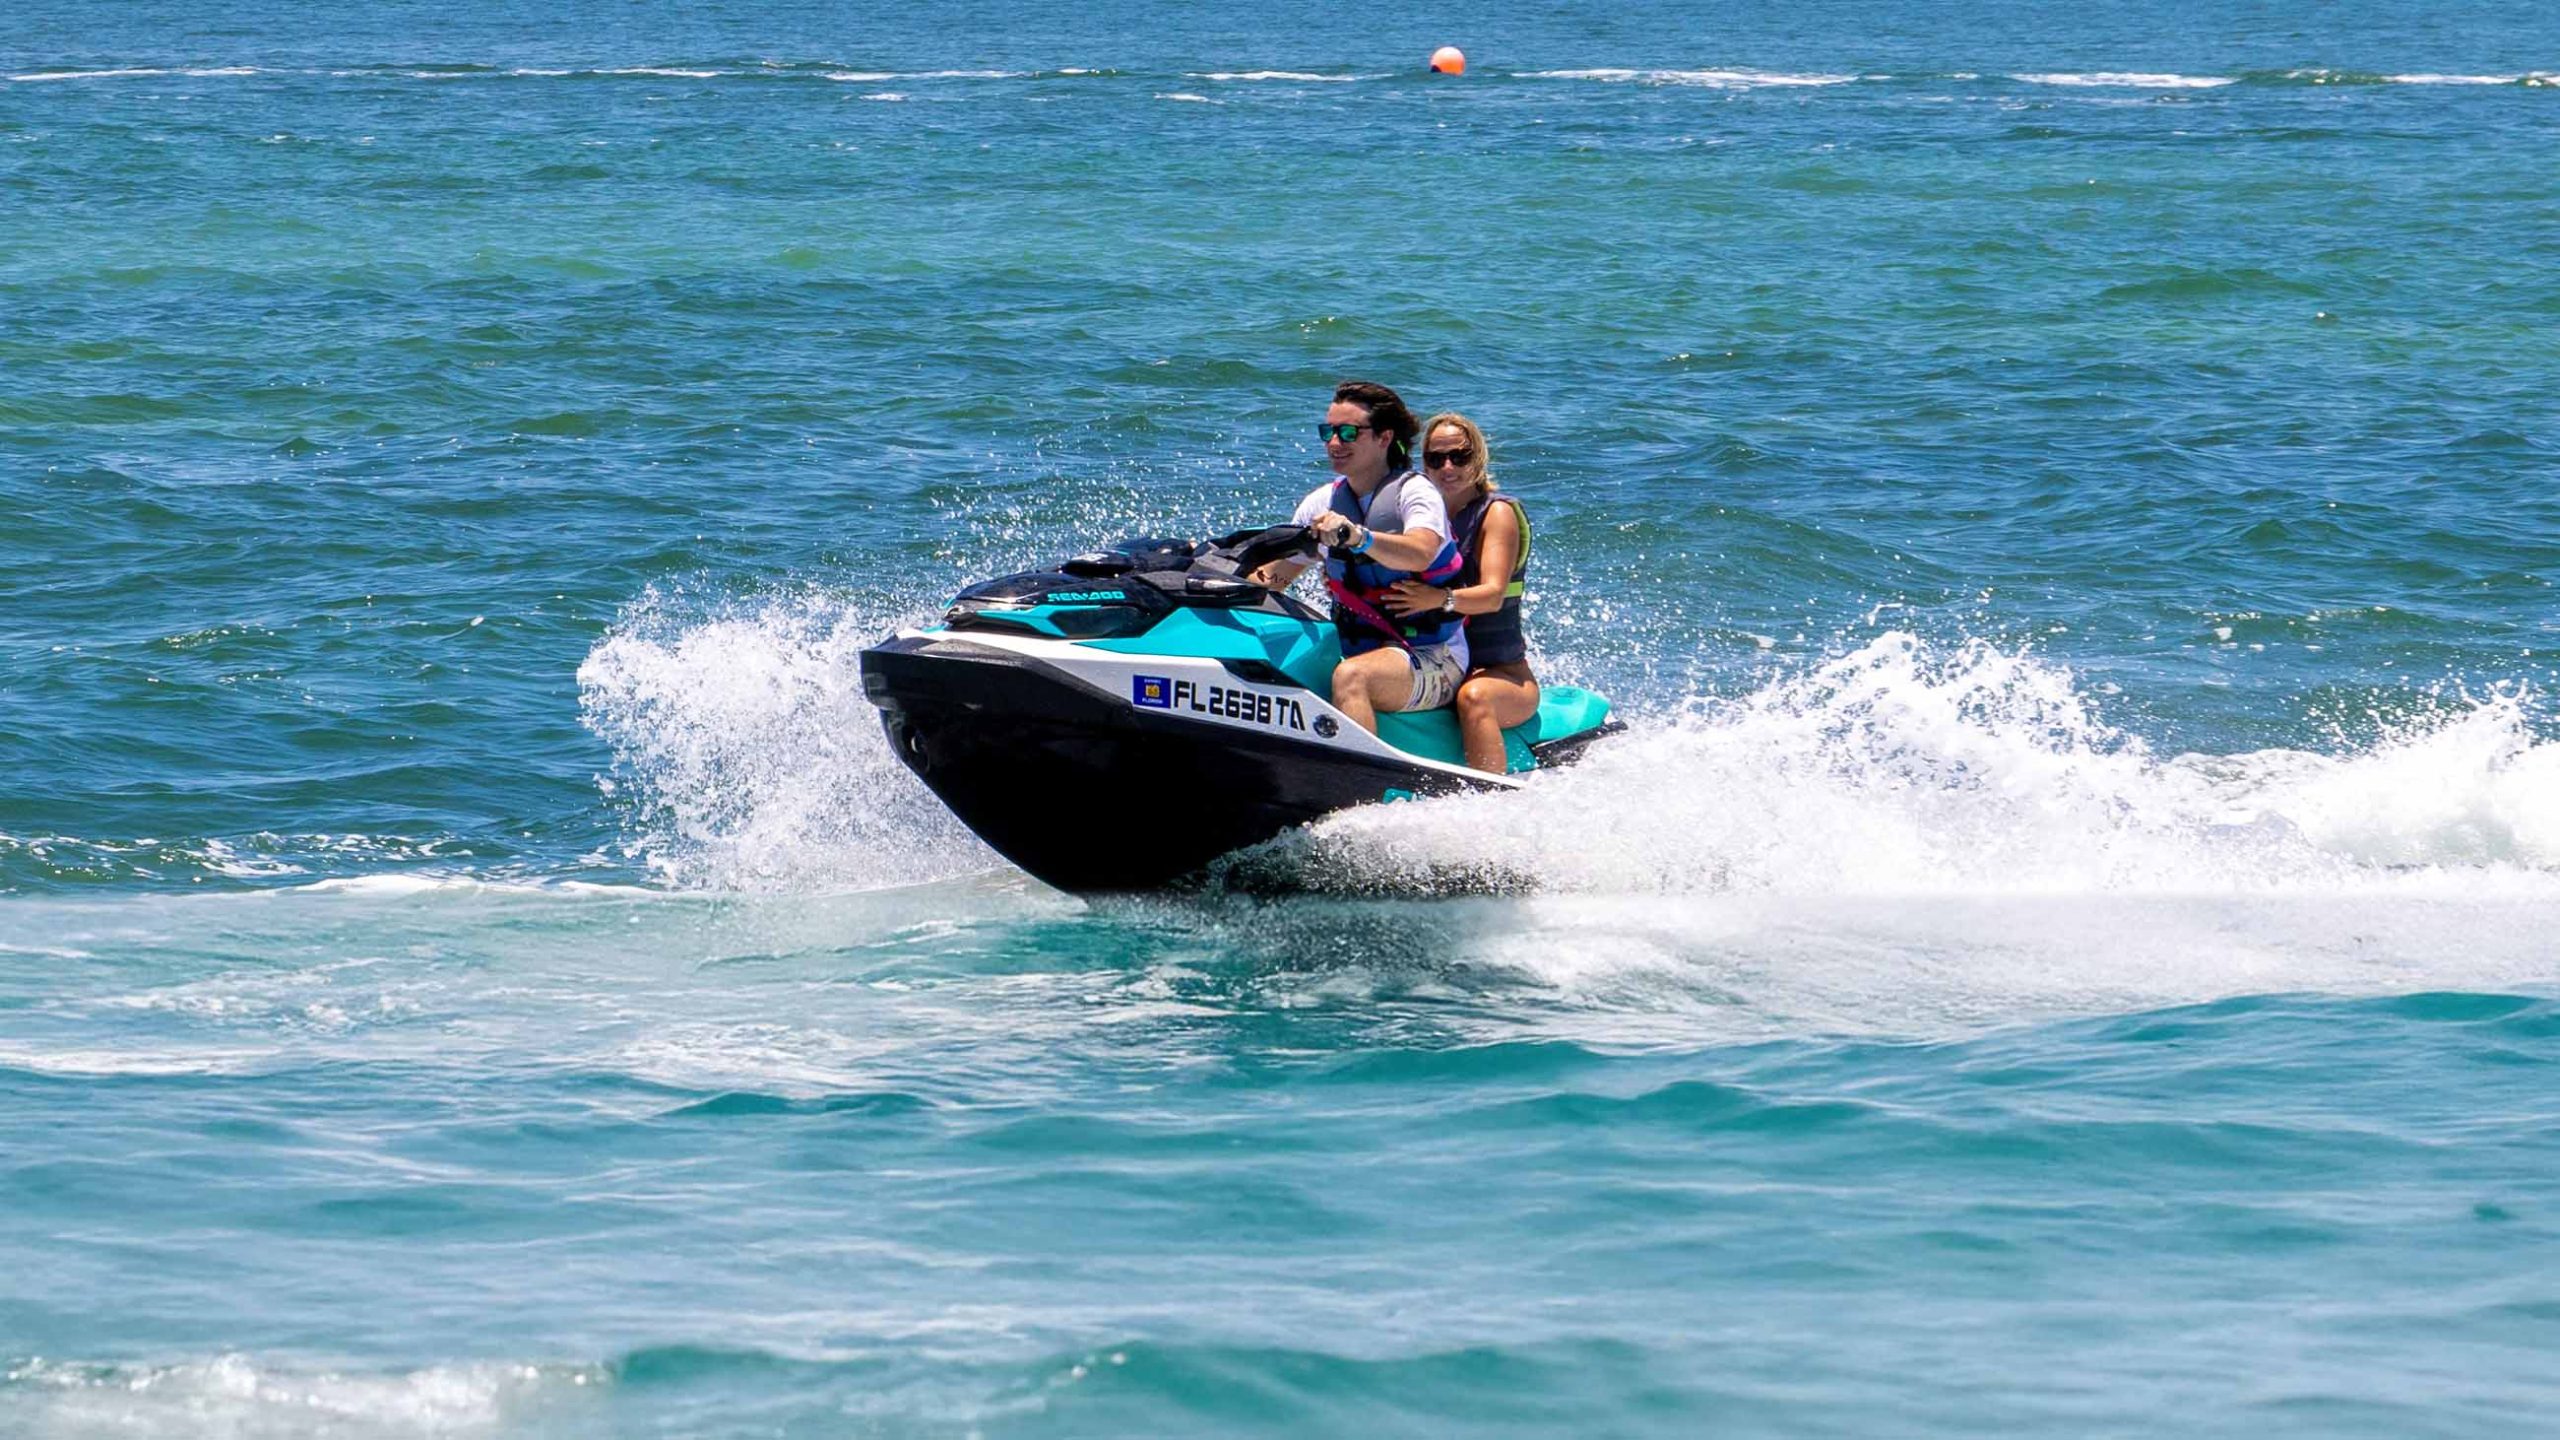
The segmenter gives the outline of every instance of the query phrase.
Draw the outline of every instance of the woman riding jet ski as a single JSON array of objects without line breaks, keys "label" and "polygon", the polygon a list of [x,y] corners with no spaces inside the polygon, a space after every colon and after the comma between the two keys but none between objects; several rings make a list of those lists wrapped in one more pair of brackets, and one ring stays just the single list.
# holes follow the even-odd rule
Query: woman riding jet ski
[{"label": "woman riding jet ski", "polygon": [[1068,892],[1143,891],[1178,881],[1225,855],[1347,806],[1465,791],[1518,788],[1518,774],[1564,761],[1595,737],[1619,729],[1602,697],[1568,686],[1546,685],[1535,716],[1503,733],[1507,775],[1468,768],[1454,714],[1445,708],[1377,714],[1374,734],[1333,705],[1332,673],[1343,657],[1335,624],[1291,596],[1248,578],[1272,563],[1313,557],[1317,545],[1306,527],[1291,525],[1205,542],[1138,541],[975,585],[959,594],[940,627],[903,632],[862,653],[863,680],[897,754],[980,838],[1035,877]]}]

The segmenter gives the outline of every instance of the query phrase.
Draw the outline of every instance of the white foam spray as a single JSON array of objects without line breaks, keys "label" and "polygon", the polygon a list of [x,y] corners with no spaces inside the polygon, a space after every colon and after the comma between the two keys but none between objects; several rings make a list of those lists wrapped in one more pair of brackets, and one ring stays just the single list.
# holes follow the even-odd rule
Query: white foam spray
[{"label": "white foam spray", "polygon": [[[811,584],[749,596],[696,594],[681,586],[652,587],[629,604],[577,671],[585,722],[615,753],[607,791],[630,806],[628,852],[664,884],[690,889],[833,893],[917,883],[1010,867],[959,824],[890,751],[877,713],[862,693],[858,654],[902,627],[935,622],[948,602],[952,577],[986,578],[1053,561],[1078,546],[1059,537],[1082,536],[1089,545],[1128,535],[1206,535],[1221,528],[1216,514],[1168,511],[1156,496],[1121,483],[1058,495],[1053,484],[1011,476],[972,493],[968,507],[953,507],[928,563],[918,556],[910,593],[850,592]],[[1274,488],[1257,480],[1238,491],[1259,496]]]},{"label": "white foam spray", "polygon": [[2544,889],[2560,868],[2560,746],[2536,740],[2526,694],[2506,691],[2335,754],[2295,750],[2165,757],[2099,718],[2065,666],[1979,642],[1944,649],[1895,631],[1853,652],[1736,698],[1695,700],[1678,716],[1594,747],[1582,764],[1536,777],[1526,792],[1364,808],[1325,820],[1298,842],[1309,879],[1365,889],[1514,888],[1594,894],[2049,895],[2255,893],[2451,883]]},{"label": "white foam spray", "polygon": [[630,797],[636,826],[630,852],[665,882],[691,888],[770,890],[856,889],[929,880],[1000,865],[895,759],[861,687],[858,652],[920,615],[813,591],[703,607],[654,588],[636,601],[580,667],[578,678],[586,721],[614,750],[618,767],[607,787]]},{"label": "white foam spray", "polygon": [[[1979,641],[1946,647],[1891,631],[1850,652],[1732,697],[1693,697],[1594,747],[1581,764],[1535,776],[1525,791],[1356,808],[1283,840],[1267,858],[1293,886],[1423,895],[1486,890],[1586,895],[2049,896],[2316,893],[2445,887],[2514,897],[2560,886],[2560,747],[2536,736],[2531,694],[2507,689],[2324,751],[2165,755],[2102,718],[2067,666]],[[892,756],[860,687],[857,652],[917,614],[807,591],[703,609],[653,591],[635,604],[579,671],[588,723],[614,747],[636,820],[632,849],[663,881],[687,888],[787,890],[872,888],[1001,867]]]}]

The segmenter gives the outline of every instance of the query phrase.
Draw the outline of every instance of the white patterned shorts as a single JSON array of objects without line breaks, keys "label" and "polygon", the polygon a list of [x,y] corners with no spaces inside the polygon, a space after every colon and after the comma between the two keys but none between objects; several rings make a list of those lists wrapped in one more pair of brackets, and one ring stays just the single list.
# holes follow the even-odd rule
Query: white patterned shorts
[{"label": "white patterned shorts", "polygon": [[1408,652],[1413,670],[1413,687],[1405,709],[1415,711],[1444,707],[1453,703],[1458,690],[1465,677],[1466,663],[1451,646],[1417,646]]}]

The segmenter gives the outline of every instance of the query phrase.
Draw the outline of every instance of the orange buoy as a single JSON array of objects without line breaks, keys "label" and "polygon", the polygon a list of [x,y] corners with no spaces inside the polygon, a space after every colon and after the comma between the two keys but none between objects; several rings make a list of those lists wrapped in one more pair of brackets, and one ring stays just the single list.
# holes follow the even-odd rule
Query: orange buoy
[{"label": "orange buoy", "polygon": [[1456,46],[1442,46],[1433,52],[1429,61],[1429,69],[1437,74],[1458,75],[1463,74],[1466,67],[1466,57]]}]

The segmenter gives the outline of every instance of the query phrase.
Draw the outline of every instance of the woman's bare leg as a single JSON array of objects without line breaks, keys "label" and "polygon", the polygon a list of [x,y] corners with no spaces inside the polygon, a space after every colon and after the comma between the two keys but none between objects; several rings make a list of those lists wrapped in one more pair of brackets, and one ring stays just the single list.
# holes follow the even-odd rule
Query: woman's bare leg
[{"label": "woman's bare leg", "polygon": [[1467,763],[1473,768],[1498,775],[1508,770],[1502,730],[1525,722],[1536,713],[1540,691],[1526,664],[1508,663],[1486,667],[1469,677],[1460,688],[1455,702]]}]

